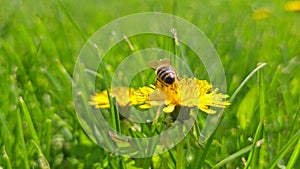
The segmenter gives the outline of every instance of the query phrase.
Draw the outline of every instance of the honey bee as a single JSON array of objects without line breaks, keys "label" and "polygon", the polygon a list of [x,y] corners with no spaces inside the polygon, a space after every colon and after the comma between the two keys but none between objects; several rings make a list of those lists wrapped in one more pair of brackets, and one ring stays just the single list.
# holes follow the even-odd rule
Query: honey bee
[{"label": "honey bee", "polygon": [[[174,99],[176,103],[180,101],[180,97],[178,83],[179,79],[176,72],[175,68],[173,68],[169,59],[165,58],[165,59],[156,60],[148,62],[147,66],[153,69],[154,69],[157,77],[156,80],[156,88],[160,90],[155,92],[158,92],[149,97],[157,98],[155,94],[160,95],[159,91],[162,91],[166,100],[170,100],[174,101]],[[170,102],[169,102],[165,104],[170,104]]]},{"label": "honey bee", "polygon": [[171,63],[169,59],[165,58],[164,59],[156,60],[151,61],[147,63],[148,67],[149,67],[155,70],[156,76],[157,76],[157,80],[167,85],[171,85],[176,82],[178,81],[178,77],[176,71],[171,65]]},{"label": "honey bee", "polygon": [[155,73],[157,77],[157,80],[164,83],[168,85],[170,85],[177,81],[178,79],[178,77],[175,69],[172,67],[170,59],[168,59],[164,58],[166,59],[154,60],[147,63],[148,67],[149,67],[155,70]]}]

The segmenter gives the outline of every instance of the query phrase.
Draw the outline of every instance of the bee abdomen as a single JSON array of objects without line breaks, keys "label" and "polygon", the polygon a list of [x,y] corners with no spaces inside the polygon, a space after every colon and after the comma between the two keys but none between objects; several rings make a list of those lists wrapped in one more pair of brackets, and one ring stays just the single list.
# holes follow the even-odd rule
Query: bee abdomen
[{"label": "bee abdomen", "polygon": [[164,82],[168,84],[173,84],[175,81],[177,77],[176,76],[175,70],[172,67],[168,66],[162,66],[158,68],[156,73],[158,78],[159,78]]}]

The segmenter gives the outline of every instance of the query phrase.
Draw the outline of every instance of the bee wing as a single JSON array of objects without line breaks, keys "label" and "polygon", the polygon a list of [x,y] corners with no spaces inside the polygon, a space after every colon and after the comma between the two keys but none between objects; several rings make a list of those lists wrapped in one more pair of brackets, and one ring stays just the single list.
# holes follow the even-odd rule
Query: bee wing
[{"label": "bee wing", "polygon": [[171,65],[171,63],[170,59],[166,58],[158,60],[153,60],[148,62],[147,65],[149,68],[156,69],[161,65]]},{"label": "bee wing", "polygon": [[149,61],[147,64],[148,67],[153,69],[157,69],[159,65],[160,65],[158,60],[151,60],[153,61]]},{"label": "bee wing", "polygon": [[159,61],[161,66],[163,64],[167,65],[171,65],[171,62],[169,58],[163,58],[165,59],[160,59]]}]

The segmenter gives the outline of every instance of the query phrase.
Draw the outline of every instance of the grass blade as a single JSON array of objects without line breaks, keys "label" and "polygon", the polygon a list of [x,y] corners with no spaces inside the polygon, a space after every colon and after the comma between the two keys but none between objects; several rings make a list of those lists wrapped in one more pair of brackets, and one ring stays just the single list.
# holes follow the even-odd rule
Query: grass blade
[{"label": "grass blade", "polygon": [[[121,128],[120,119],[118,106],[117,102],[116,97],[113,97],[112,99],[114,107],[113,105],[112,108],[112,109],[116,108],[115,109],[113,113],[113,116],[115,120],[114,119],[115,123],[116,131],[119,133],[123,132],[121,130]],[[121,157],[120,155],[119,160],[119,165],[121,169],[122,169],[126,168],[125,161],[124,162],[124,157]]]},{"label": "grass blade", "polygon": [[292,168],[298,159],[298,158],[300,151],[300,139],[298,139],[298,141],[297,145],[296,145],[292,155],[290,158],[290,159],[286,168],[288,169]]},{"label": "grass blade", "polygon": [[30,113],[29,112],[27,106],[22,97],[20,97],[21,108],[22,108],[26,122],[28,123],[29,130],[32,138],[38,145],[40,145],[40,141],[36,131],[33,124]]},{"label": "grass blade", "polygon": [[51,139],[52,125],[52,121],[51,119],[47,119],[45,123],[46,127],[45,128],[45,140],[46,144],[45,149],[46,147],[45,151],[45,154],[46,158],[50,159],[50,155]]},{"label": "grass blade", "polygon": [[75,21],[67,9],[64,4],[61,0],[59,0],[57,4],[58,4],[58,5],[62,10],[66,16],[72,24],[77,30],[80,34],[82,38],[86,41],[88,40],[86,39],[88,39],[84,33],[80,28],[79,26]]},{"label": "grass blade", "polygon": [[265,90],[263,76],[263,71],[261,70],[258,71],[259,87],[259,105],[260,115],[260,119],[263,120],[265,119]]},{"label": "grass blade", "polygon": [[242,155],[243,154],[247,153],[248,152],[253,149],[253,145],[250,145],[232,154],[218,163],[213,167],[213,169],[218,168],[219,168],[232,160]]},{"label": "grass blade", "polygon": [[18,135],[19,135],[22,148],[22,154],[21,158],[22,156],[24,163],[24,168],[29,169],[30,167],[27,153],[26,146],[24,138],[24,135],[22,126],[22,122],[21,117],[19,113],[18,111],[17,116],[18,124],[17,122],[18,127],[17,125],[18,129]]},{"label": "grass blade", "polygon": [[40,146],[33,140],[31,140],[32,142],[35,146],[37,150],[38,154],[39,163],[41,168],[44,169],[50,169],[50,166],[47,160],[41,150]]},{"label": "grass blade", "polygon": [[[214,131],[212,133],[209,138],[206,142],[205,148],[204,149],[200,156],[200,160],[199,161],[195,161],[194,165],[199,166],[203,166],[204,162],[210,146],[213,140],[214,136],[216,132],[219,127],[221,125],[218,125]],[[266,65],[266,63],[262,63],[256,67],[243,81],[235,91],[230,98],[229,101],[230,102],[232,103],[235,98],[240,91],[245,85],[249,80],[255,73]],[[222,114],[219,122],[219,124],[221,124],[222,121],[224,117],[223,118]]]},{"label": "grass blade", "polygon": [[[266,118],[265,113],[265,108],[266,104],[265,99],[265,93],[266,89],[265,87],[263,70],[259,70],[258,72],[259,86],[259,104],[260,122],[261,120],[263,124],[265,127],[265,122]],[[267,156],[268,149],[267,144],[268,146],[267,140],[268,142],[266,131],[265,133],[263,129],[262,133],[263,132],[261,136],[263,137],[263,141],[266,143],[260,147],[262,148],[259,149],[258,159],[255,159],[259,162],[258,163],[260,169],[265,168],[264,163],[265,165],[265,161],[267,161]]]},{"label": "grass blade", "polygon": [[299,143],[300,135],[300,130],[298,130],[298,132],[285,144],[277,155],[276,157],[275,155],[275,157],[271,163],[271,165],[270,169],[271,169],[275,168],[277,164],[282,158],[285,154],[289,152],[292,147],[298,140]]},{"label": "grass blade", "polygon": [[[257,164],[258,154],[257,149],[252,149],[252,150],[249,155],[247,161],[245,168],[246,169],[247,169],[251,164],[253,168],[257,168],[257,166],[254,166]],[[258,128],[257,128],[253,142],[253,147],[257,144],[259,139],[262,135],[263,129],[263,123],[264,122],[260,121]]]},{"label": "grass blade", "polygon": [[3,147],[3,157],[5,161],[6,165],[3,165],[8,169],[12,169],[11,163],[8,155],[6,152],[5,148],[5,144]]},{"label": "grass blade", "polygon": [[[183,164],[184,160],[183,162],[184,156],[184,149],[183,151],[184,147],[185,139],[183,139],[182,141],[181,139],[181,143],[180,141],[178,145],[177,143],[176,151],[177,149],[176,162],[176,169],[182,169],[184,165]],[[182,127],[181,125],[179,131],[182,131],[183,130]]]},{"label": "grass blade", "polygon": [[231,103],[235,98],[236,96],[239,92],[250,79],[256,72],[268,64],[266,63],[262,63],[260,64],[246,77],[235,91],[231,96],[229,100]]}]

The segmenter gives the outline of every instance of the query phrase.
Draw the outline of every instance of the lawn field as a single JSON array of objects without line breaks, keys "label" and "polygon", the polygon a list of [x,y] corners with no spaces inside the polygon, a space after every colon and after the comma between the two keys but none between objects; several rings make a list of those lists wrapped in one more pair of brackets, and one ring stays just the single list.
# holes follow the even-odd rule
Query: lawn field
[{"label": "lawn field", "polygon": [[[300,1],[288,1],[280,0],[272,2],[266,0],[258,1],[244,0],[240,1],[213,0],[204,2],[193,0],[189,1],[169,0],[164,1],[152,0],[107,1],[99,0],[90,0],[74,2],[70,0],[35,1],[31,0],[1,0],[0,7],[0,169],[23,168],[124,168],[132,169],[143,168],[227,168],[231,169],[242,168],[260,169],[277,168],[295,169],[300,168],[300,40]],[[124,157],[108,152],[93,142],[79,122],[74,106],[72,90],[73,74],[77,59],[88,39],[100,28],[121,17],[142,12],[158,12],[171,14],[182,18],[193,24],[207,36],[218,54],[225,73],[228,94],[231,105],[225,108],[220,123],[213,125],[217,128],[208,139],[199,145],[199,131],[205,126],[208,115],[202,111],[198,112],[195,125],[182,141],[174,147],[161,154],[145,158]],[[96,91],[100,92],[106,89],[119,63],[132,53],[146,48],[158,48],[166,50],[185,60],[196,78],[209,81],[208,73],[200,59],[196,59],[196,54],[183,44],[177,45],[173,38],[149,34],[128,37],[110,49],[104,58],[103,68],[91,73],[97,74]],[[123,134],[134,137],[147,137],[157,134],[173,124],[170,114],[162,113],[156,123],[136,124],[118,116],[118,106],[101,110],[111,125],[118,129],[122,129]],[[155,84],[155,75],[153,70],[146,70],[132,80],[131,87],[137,88],[143,85]],[[138,132],[135,128],[141,128]]]}]

